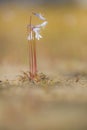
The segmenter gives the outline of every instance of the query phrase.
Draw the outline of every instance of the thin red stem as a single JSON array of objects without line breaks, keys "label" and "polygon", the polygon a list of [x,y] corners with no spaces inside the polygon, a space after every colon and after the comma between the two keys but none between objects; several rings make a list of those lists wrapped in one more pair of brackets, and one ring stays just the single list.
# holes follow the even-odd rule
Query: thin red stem
[{"label": "thin red stem", "polygon": [[34,70],[36,76],[37,70],[37,63],[36,50],[36,43],[35,36],[35,32],[34,35],[34,64],[35,72]]},{"label": "thin red stem", "polygon": [[[30,70],[30,77],[32,80],[32,44],[31,40],[30,41],[29,46],[29,58]],[[31,34],[32,32],[31,24],[32,18],[30,15],[30,40],[31,39],[33,38],[32,37],[31,35],[33,34]]]},{"label": "thin red stem", "polygon": [[33,79],[34,72],[33,61],[33,42],[31,42],[31,73]]},{"label": "thin red stem", "polygon": [[28,42],[29,46],[29,68],[30,72],[29,73],[31,79],[31,44],[32,43]]},{"label": "thin red stem", "polygon": [[[37,73],[37,63],[36,50],[36,45],[35,34],[32,30],[31,24],[32,18],[30,15],[30,42],[28,43],[29,45],[29,67],[30,71],[29,74],[31,79],[33,79]],[[32,41],[32,32],[33,34],[34,39]],[[28,31],[29,33],[29,30]]]}]

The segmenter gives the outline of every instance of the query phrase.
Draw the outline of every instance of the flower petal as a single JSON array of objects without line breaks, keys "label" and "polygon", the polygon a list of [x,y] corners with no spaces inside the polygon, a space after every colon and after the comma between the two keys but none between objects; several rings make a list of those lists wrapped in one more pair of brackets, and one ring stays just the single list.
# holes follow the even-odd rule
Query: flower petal
[{"label": "flower petal", "polygon": [[46,26],[48,22],[46,21],[42,23],[41,26],[41,27],[45,27]]},{"label": "flower petal", "polygon": [[30,40],[34,39],[33,38],[32,34],[32,30],[30,34],[29,34],[27,39]]},{"label": "flower petal", "polygon": [[38,18],[42,20],[46,20],[46,18],[45,18],[40,14],[32,12],[32,14],[38,17]]},{"label": "flower petal", "polygon": [[33,30],[35,33],[35,38],[39,40],[39,39],[43,37],[39,34],[40,28],[33,28]]},{"label": "flower petal", "polygon": [[41,24],[34,26],[37,28],[45,27],[46,26],[48,22],[46,21]]}]

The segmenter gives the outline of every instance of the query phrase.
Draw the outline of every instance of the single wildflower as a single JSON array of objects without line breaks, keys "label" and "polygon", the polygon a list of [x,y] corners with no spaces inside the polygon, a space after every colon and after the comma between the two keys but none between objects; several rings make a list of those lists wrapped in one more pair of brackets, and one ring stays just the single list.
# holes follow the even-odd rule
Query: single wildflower
[{"label": "single wildflower", "polygon": [[[36,75],[37,77],[37,63],[36,48],[36,40],[34,39],[40,40],[42,37],[40,33],[41,29],[45,27],[46,26],[48,22],[46,21],[45,21],[42,23],[38,25],[32,25],[32,21],[31,23],[32,19],[32,18],[30,15],[30,23],[27,27],[28,33],[28,37],[27,37],[29,44],[29,64],[30,70],[29,75],[30,73],[30,78],[32,81],[35,77]],[[33,13],[33,14],[42,20],[46,20],[45,19],[41,14]]]},{"label": "single wildflower", "polygon": [[32,14],[36,16],[40,19],[42,20],[46,20],[47,19],[40,14],[32,12]]},{"label": "single wildflower", "polygon": [[44,28],[47,24],[49,22],[46,21],[41,24],[35,26],[38,27],[40,28],[43,27]]},{"label": "single wildflower", "polygon": [[33,31],[35,34],[35,38],[38,40],[43,37],[40,35],[40,29],[42,28],[34,27],[33,27],[31,32],[28,36],[28,40],[34,40],[34,36],[32,35]]},{"label": "single wildflower", "polygon": [[[33,40],[34,38],[32,34],[32,32],[35,32],[35,38],[38,40],[43,37],[40,35],[40,31],[42,27],[44,28],[47,24],[49,22],[46,21],[41,24],[35,26],[31,25],[31,30],[32,30],[29,35],[28,38],[28,40]],[[30,28],[30,25],[29,26]]]},{"label": "single wildflower", "polygon": [[40,28],[35,27],[36,28],[33,28],[34,33],[35,31],[35,38],[38,40],[43,37],[40,35]]}]

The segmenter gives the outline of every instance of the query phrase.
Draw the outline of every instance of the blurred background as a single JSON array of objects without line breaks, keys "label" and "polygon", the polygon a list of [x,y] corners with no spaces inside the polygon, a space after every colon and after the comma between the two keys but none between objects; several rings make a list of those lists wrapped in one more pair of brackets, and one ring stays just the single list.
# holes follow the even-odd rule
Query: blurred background
[{"label": "blurred background", "polygon": [[[0,0],[0,130],[87,130],[87,0]],[[26,83],[18,82],[14,77],[19,75],[21,71],[29,70],[28,64],[29,62],[28,51],[27,30],[27,26],[29,23],[30,16],[34,12],[40,13],[47,18],[48,23],[45,29],[41,33],[44,38],[37,42],[37,50],[38,68],[39,72],[42,72],[48,75],[57,77],[57,83],[55,77],[50,81],[48,77],[47,84],[43,82],[41,87],[39,84]],[[37,18],[33,16],[32,20],[32,24],[40,24],[42,21]],[[15,79],[13,80],[5,80],[2,83],[2,79]]]},{"label": "blurred background", "polygon": [[[73,70],[73,68],[77,70],[86,69],[87,63],[87,1],[85,0],[32,0],[0,0],[0,70],[2,74],[6,72],[10,73],[9,69],[10,70],[12,71],[15,66],[18,70],[22,70],[24,66],[24,68],[28,69],[28,53],[27,32],[27,24],[29,24],[29,18],[32,12],[42,13],[47,19],[48,23],[46,27],[42,32],[43,39],[39,41],[37,41],[37,50],[38,66],[38,70],[53,73],[53,71],[57,72],[57,69],[64,71],[65,70]],[[38,24],[42,22],[43,21],[38,20],[38,18],[33,17],[32,23],[34,24]]]}]

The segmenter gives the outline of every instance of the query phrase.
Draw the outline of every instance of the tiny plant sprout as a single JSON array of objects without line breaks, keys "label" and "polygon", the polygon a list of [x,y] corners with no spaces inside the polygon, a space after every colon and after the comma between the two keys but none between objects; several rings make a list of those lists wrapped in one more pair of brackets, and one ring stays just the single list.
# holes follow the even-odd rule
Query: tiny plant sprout
[{"label": "tiny plant sprout", "polygon": [[[35,77],[36,75],[37,77],[37,63],[36,48],[36,39],[39,40],[42,38],[41,34],[40,33],[41,29],[45,27],[46,26],[48,22],[46,21],[45,21],[42,23],[38,25],[32,25],[32,16],[30,16],[30,24],[27,26],[28,36],[27,38],[29,46],[29,71],[30,69],[29,73],[29,77],[32,81]],[[43,20],[47,19],[45,18],[40,14],[36,13],[32,13],[32,14],[42,20]]]}]

